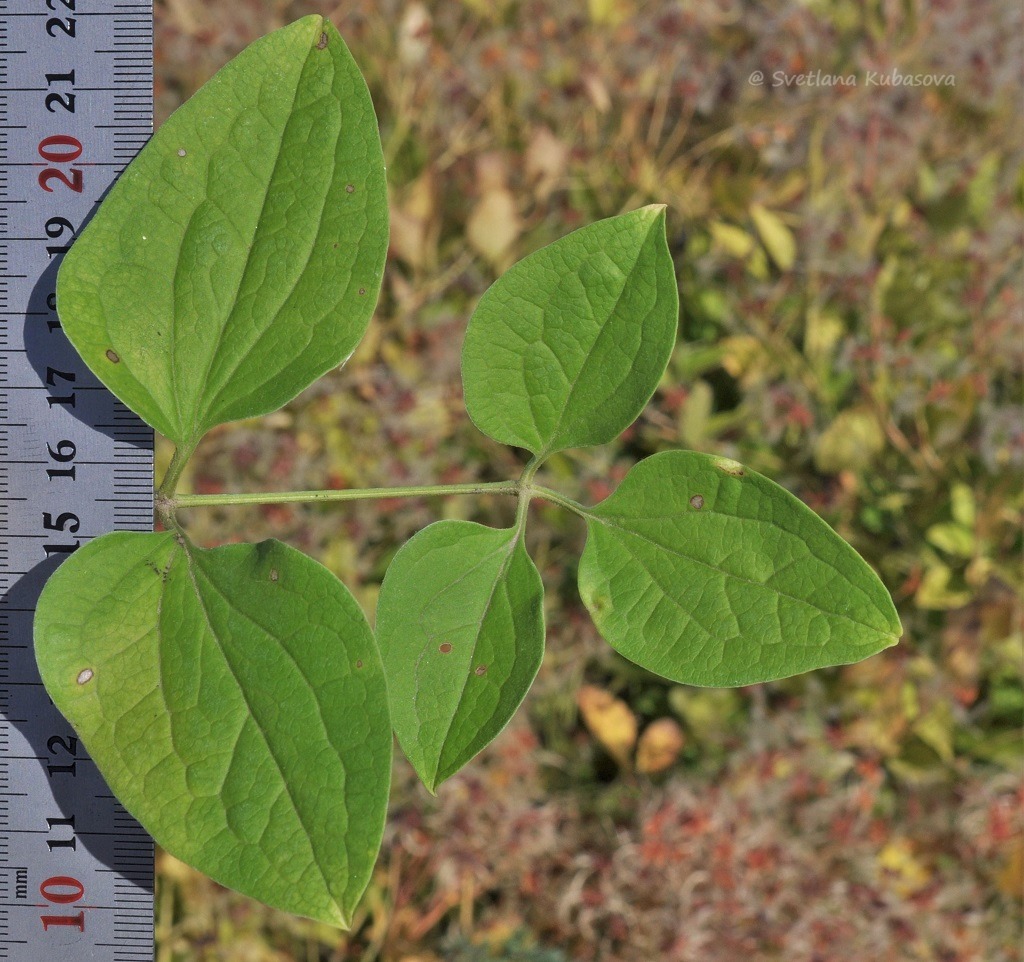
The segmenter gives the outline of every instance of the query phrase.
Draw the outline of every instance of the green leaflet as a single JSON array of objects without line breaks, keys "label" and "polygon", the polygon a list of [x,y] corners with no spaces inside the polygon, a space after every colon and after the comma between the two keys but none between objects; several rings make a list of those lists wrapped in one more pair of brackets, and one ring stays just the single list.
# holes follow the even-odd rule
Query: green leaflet
[{"label": "green leaflet", "polygon": [[420,532],[399,551],[388,570],[380,592],[376,631],[386,674],[394,729],[405,753],[431,792],[497,736],[524,698],[541,664],[544,644],[543,588],[537,569],[525,551],[519,529],[494,530],[468,521],[439,521]]},{"label": "green leaflet", "polygon": [[178,445],[189,448],[214,424],[271,412],[349,356],[366,329],[378,295],[387,243],[387,202],[383,159],[375,117],[367,88],[339,33],[322,16],[309,16],[251,44],[170,117],[119,180],[63,262],[58,278],[58,307],[64,329],[91,369],[120,399]]},{"label": "green leaflet", "polygon": [[[163,847],[218,881],[285,910],[346,927],[370,876],[383,833],[391,769],[391,727],[431,792],[499,734],[523,699],[544,657],[543,587],[521,539],[527,500],[538,494],[586,516],[590,533],[579,570],[580,592],[605,638],[636,663],[681,682],[702,685],[744,685],[864,657],[895,643],[902,629],[885,588],[858,555],[795,497],[734,462],[679,451],[658,455],[636,465],[613,495],[591,511],[531,482],[542,459],[560,449],[610,442],[634,420],[655,391],[676,340],[678,296],[662,206],[650,206],[585,227],[524,259],[495,283],[480,301],[465,337],[463,376],[468,413],[485,434],[536,454],[518,483],[414,486],[404,493],[519,493],[519,524],[509,531],[444,520],[420,532],[396,554],[381,588],[377,625],[381,656],[356,601],[326,568],[276,541],[198,550],[181,535],[114,533],[86,544],[52,575],[37,605],[35,641],[41,675],[54,702],[74,726],[116,795]],[[63,262],[56,285],[63,327],[90,367],[113,392],[180,448],[157,499],[162,518],[172,526],[175,509],[212,500],[172,495],[182,467],[203,434],[219,423],[271,412],[348,356],[366,328],[379,292],[387,245],[387,201],[382,152],[369,93],[341,37],[322,16],[309,16],[251,45],[170,118],[118,182]],[[770,255],[784,269],[788,252],[756,205],[750,210]],[[298,492],[296,501],[328,500],[332,492]]]},{"label": "green leaflet", "polygon": [[902,631],[893,603],[878,577],[853,550],[804,504],[773,482],[726,459],[674,450],[656,455],[637,464],[610,497],[588,513],[588,540],[579,569],[580,593],[603,636],[623,655],[645,668],[681,683],[706,686],[734,686],[768,681],[821,667],[857,661],[897,643]]},{"label": "green leaflet", "polygon": [[391,770],[391,746],[384,676],[368,624],[351,594],[328,570],[301,553],[276,541],[200,550],[169,533],[145,534],[118,532],[93,540],[64,562],[48,582],[39,601],[35,626],[36,653],[42,677],[52,700],[73,725],[115,794],[164,848],[220,882],[271,905],[344,927],[368,881],[383,833]]},{"label": "green leaflet", "polygon": [[464,344],[462,366],[466,406],[473,421],[484,433],[505,444],[526,448],[541,457],[564,448],[608,443],[630,425],[650,399],[664,371],[675,341],[678,316],[678,291],[666,240],[664,206],[650,206],[587,226],[526,257],[498,279],[482,297],[470,321]]}]

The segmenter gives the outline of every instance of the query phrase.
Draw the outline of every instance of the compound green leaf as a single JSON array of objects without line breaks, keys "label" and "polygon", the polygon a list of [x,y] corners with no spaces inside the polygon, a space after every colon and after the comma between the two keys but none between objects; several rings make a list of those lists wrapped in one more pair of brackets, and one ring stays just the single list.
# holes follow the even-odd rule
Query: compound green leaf
[{"label": "compound green leaf", "polygon": [[35,644],[41,675],[51,698],[76,729],[112,790],[162,847],[219,882],[279,908],[345,927],[370,876],[383,832],[389,788],[392,749],[384,675],[369,626],[351,594],[328,570],[298,551],[274,541],[201,550],[170,533],[148,534],[117,532],[95,539],[70,557],[47,582],[36,613]]},{"label": "compound green leaf", "polygon": [[92,370],[119,398],[179,446],[191,447],[213,425],[275,410],[352,352],[369,322],[379,290],[387,244],[387,203],[383,156],[368,90],[340,35],[322,16],[309,16],[252,43],[169,118],[118,181],[64,261],[58,277],[57,303],[64,330]]},{"label": "compound green leaf", "polygon": [[401,746],[427,788],[432,792],[500,733],[523,700],[541,664],[544,644],[543,587],[536,568],[527,554],[517,529],[497,530],[466,521],[446,520],[431,525],[416,535],[397,553],[384,579],[379,599],[376,632],[387,679],[393,724]]},{"label": "compound green leaf", "polygon": [[470,417],[482,432],[505,444],[526,448],[541,457],[564,448],[608,443],[629,426],[650,399],[664,371],[677,334],[678,292],[665,234],[664,206],[650,206],[587,226],[526,257],[498,279],[482,297],[467,328],[462,363],[465,400]]},{"label": "compound green leaf", "polygon": [[892,600],[876,574],[826,523],[786,490],[732,460],[673,450],[637,463],[613,494],[589,513],[587,542],[579,570],[580,593],[603,637],[625,657],[652,671],[682,683],[705,686],[735,686],[768,681],[821,667],[857,661],[897,643],[902,631]]}]

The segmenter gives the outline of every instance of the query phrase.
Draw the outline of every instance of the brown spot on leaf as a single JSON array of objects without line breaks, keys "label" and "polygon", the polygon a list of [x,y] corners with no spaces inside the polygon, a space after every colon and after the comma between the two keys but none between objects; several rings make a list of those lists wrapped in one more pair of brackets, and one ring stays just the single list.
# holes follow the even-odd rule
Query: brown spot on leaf
[{"label": "brown spot on leaf", "polygon": [[354,192],[356,187],[352,184],[347,184],[345,188],[345,191],[350,194]]},{"label": "brown spot on leaf", "polygon": [[738,477],[744,476],[744,468],[740,463],[734,460],[722,457],[713,459],[713,463],[716,468],[731,476]]},{"label": "brown spot on leaf", "polygon": [[270,580],[273,582],[277,582],[279,579],[279,574],[277,569],[270,569]]},{"label": "brown spot on leaf", "polygon": [[699,494],[696,494],[689,499],[689,503],[694,510],[699,510],[703,508],[705,502],[703,496]]},{"label": "brown spot on leaf", "polygon": [[183,148],[179,148],[177,152],[177,156],[184,158],[187,154],[186,150]]},{"label": "brown spot on leaf", "polygon": [[439,651],[445,654],[449,653],[453,650],[453,646],[449,643],[444,643],[439,646]]},{"label": "brown spot on leaf", "polygon": [[486,665],[480,664],[475,670],[475,674],[478,676],[482,676],[486,673],[487,669]]},{"label": "brown spot on leaf", "polygon": [[108,360],[115,364],[120,362],[120,357],[113,349],[109,349],[104,353]]},{"label": "brown spot on leaf", "polygon": [[93,670],[90,668],[84,668],[79,673],[76,680],[79,685],[83,685],[89,682],[93,678],[94,674]]},{"label": "brown spot on leaf", "polygon": [[359,288],[358,293],[361,297],[362,296],[366,294],[366,292],[365,288]]},{"label": "brown spot on leaf", "polygon": [[361,669],[363,666],[363,661],[361,660],[357,660],[356,665],[356,669]]},{"label": "brown spot on leaf", "polygon": [[323,50],[327,47],[328,43],[328,35],[326,32],[322,32],[319,40],[317,44],[317,49]]}]

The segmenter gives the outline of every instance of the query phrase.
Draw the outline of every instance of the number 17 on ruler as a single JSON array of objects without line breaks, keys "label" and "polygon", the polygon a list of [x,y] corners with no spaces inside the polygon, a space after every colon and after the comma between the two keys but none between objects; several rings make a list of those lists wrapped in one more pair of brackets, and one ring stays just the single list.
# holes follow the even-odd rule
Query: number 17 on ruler
[{"label": "number 17 on ruler", "polygon": [[55,281],[58,265],[101,197],[150,135],[152,106],[152,11],[150,3],[103,0],[0,0],[0,959],[4,962],[145,962],[152,959],[152,842],[110,793],[76,734],[51,704],[39,680],[32,649],[32,618],[41,587],[59,562],[91,538],[113,529],[152,529],[152,433],[97,382],[64,337],[56,310]]}]

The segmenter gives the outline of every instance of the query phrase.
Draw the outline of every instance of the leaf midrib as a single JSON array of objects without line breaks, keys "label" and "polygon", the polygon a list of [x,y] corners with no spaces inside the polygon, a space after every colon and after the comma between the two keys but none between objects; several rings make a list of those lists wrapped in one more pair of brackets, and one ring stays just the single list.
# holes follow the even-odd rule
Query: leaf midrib
[{"label": "leaf midrib", "polygon": [[[466,627],[474,627],[470,659],[471,664],[478,645],[482,628],[494,598],[497,588],[509,566],[512,556],[522,534],[521,530],[517,530],[511,539],[507,548],[500,548],[488,554],[456,580],[446,587],[446,591],[466,578],[475,570],[483,565],[501,551],[505,550],[505,556],[502,560],[492,584],[480,618],[467,623]],[[467,670],[444,734],[440,741],[437,755],[438,761],[434,769],[431,789],[436,788],[441,770],[441,762],[465,693],[472,671]]]},{"label": "leaf midrib", "polygon": [[[259,213],[256,218],[252,239],[247,248],[246,260],[241,272],[230,302],[231,306],[218,333],[217,340],[207,359],[203,376],[199,383],[206,385],[223,343],[224,335],[237,307],[238,297],[252,264],[252,253],[264,216],[271,189],[276,177],[283,153],[284,135],[291,121],[303,77],[312,52],[312,46],[309,47],[298,71],[284,130],[277,142],[274,162],[267,180]],[[197,403],[194,410],[192,430],[192,439],[198,439],[206,430],[201,430],[200,425],[205,423],[217,398],[211,398],[203,405]],[[244,353],[241,360],[235,365],[235,371],[251,350],[251,345]]]},{"label": "leaf midrib", "polygon": [[[510,565],[515,551],[522,535],[520,530],[512,539],[490,591],[481,617],[477,623],[473,643],[471,661],[476,652],[482,631],[499,586],[503,581]],[[456,711],[452,715],[444,738],[441,744],[438,766],[435,776],[441,771],[441,763],[454,722],[469,682],[472,672],[467,671],[459,694]],[[518,657],[518,646],[513,645],[514,654]],[[513,657],[513,666],[517,658]],[[499,684],[499,690],[504,685]]]},{"label": "leaf midrib", "polygon": [[[254,726],[265,746],[268,754],[279,774],[283,786],[310,850],[313,861],[324,884],[324,890],[331,894],[331,884],[327,874],[320,860],[310,832],[302,812],[296,801],[282,766],[273,749],[269,740],[257,721],[253,708],[228,656],[213,626],[208,608],[200,590],[193,565],[193,559],[187,546],[179,545],[182,551],[187,572],[192,583],[194,592],[208,630],[218,649],[228,671],[235,683],[245,705],[250,718],[254,720]],[[346,911],[332,895],[329,901],[339,913],[341,920],[347,924],[348,920]],[[204,573],[204,579],[223,599],[223,596]],[[265,629],[260,629],[266,634]]]},{"label": "leaf midrib", "polygon": [[634,272],[649,238],[657,217],[648,226],[641,242],[637,245],[636,254],[628,270],[624,272],[623,282],[612,306],[608,312],[596,337],[587,351],[582,364],[572,382],[556,423],[546,443],[537,455],[544,458],[555,450],[554,446],[566,416],[585,371],[590,363],[597,348],[610,328],[609,322],[616,313],[629,285],[629,281]]},{"label": "leaf midrib", "polygon": [[[743,577],[702,559],[689,555],[677,548],[670,547],[652,538],[612,521],[606,516],[591,513],[589,517],[594,520],[674,556],[708,569],[726,578],[769,592],[793,602],[807,607],[820,614],[845,620],[883,637],[889,638],[896,637],[892,631],[880,629],[847,614],[822,608],[805,599],[771,587],[767,584]],[[830,566],[848,584],[848,580],[837,568]]]}]

